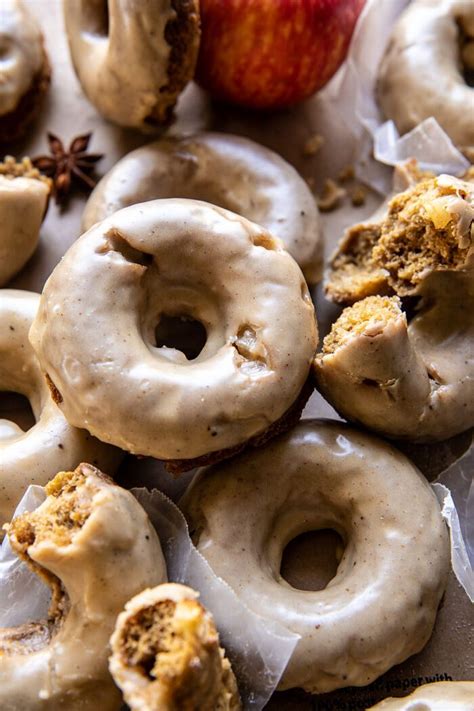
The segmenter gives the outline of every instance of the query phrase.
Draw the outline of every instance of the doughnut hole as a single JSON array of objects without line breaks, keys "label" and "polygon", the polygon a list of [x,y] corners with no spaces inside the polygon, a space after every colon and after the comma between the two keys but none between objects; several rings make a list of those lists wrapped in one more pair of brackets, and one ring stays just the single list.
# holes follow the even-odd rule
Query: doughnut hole
[{"label": "doughnut hole", "polygon": [[463,18],[458,18],[458,41],[459,45],[461,70],[464,80],[469,87],[474,87],[474,27],[470,27],[468,22]]},{"label": "doughnut hole", "polygon": [[37,421],[30,402],[26,396],[20,393],[11,391],[0,391],[0,440],[9,438],[11,436],[19,436],[18,428],[24,432],[28,431],[35,425]]},{"label": "doughnut hole", "polygon": [[207,341],[207,332],[205,326],[199,321],[188,315],[184,315],[174,316],[163,314],[160,318],[159,322],[155,329],[155,344],[157,348],[172,348],[183,353],[188,361],[196,359],[202,351]]},{"label": "doughnut hole", "polygon": [[280,576],[295,589],[307,591],[315,591],[324,589],[335,576],[344,550],[344,542],[340,535],[333,529],[320,529],[302,533],[291,540],[286,546],[283,551],[280,569]]},{"label": "doughnut hole", "polygon": [[76,0],[81,2],[82,6],[82,18],[81,16],[82,31],[87,34],[102,38],[108,37],[109,31],[109,21],[108,0]]}]

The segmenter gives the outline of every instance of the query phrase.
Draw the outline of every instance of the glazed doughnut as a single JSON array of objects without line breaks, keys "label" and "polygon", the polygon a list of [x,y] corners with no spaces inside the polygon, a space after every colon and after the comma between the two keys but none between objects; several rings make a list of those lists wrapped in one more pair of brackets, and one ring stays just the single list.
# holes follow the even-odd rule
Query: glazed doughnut
[{"label": "glazed doughnut", "polygon": [[[408,459],[384,442],[337,422],[303,420],[290,432],[259,449],[199,472],[180,503],[188,520],[194,543],[217,575],[225,580],[251,610],[301,635],[278,688],[301,687],[312,693],[324,693],[341,687],[366,685],[390,668],[423,648],[431,633],[449,569],[449,540],[435,495],[424,478]],[[345,549],[336,574],[325,589],[314,592],[294,589],[280,575],[282,552],[290,541],[306,531],[331,528],[342,537]]]},{"label": "glazed doughnut", "polygon": [[458,681],[456,682],[437,682],[423,685],[411,694],[401,698],[388,698],[372,707],[369,711],[474,711],[474,681]]},{"label": "glazed doughnut", "polygon": [[20,163],[16,163],[15,158],[7,157],[0,167],[0,286],[6,284],[26,263],[30,259],[38,244],[40,228],[47,209],[51,187],[51,181],[40,174],[32,165],[29,159],[25,159]]},{"label": "glazed doughnut", "polygon": [[474,282],[471,274],[444,272],[426,279],[419,293],[421,298],[415,315],[408,324],[399,297],[368,297],[345,309],[324,341],[322,352],[317,355],[314,365],[318,389],[343,417],[392,438],[424,442],[445,440],[474,426]]},{"label": "glazed doughnut", "polygon": [[43,36],[35,19],[29,12],[21,0],[2,0],[0,12],[0,143],[12,142],[20,138],[36,115],[50,83],[50,66],[44,47]]},{"label": "glazed doughnut", "polygon": [[412,129],[425,119],[433,116],[456,144],[462,147],[474,145],[474,88],[468,85],[464,75],[474,71],[474,5],[472,0],[414,0],[402,14],[395,26],[379,71],[377,89],[378,102],[386,117],[393,120],[401,134]]},{"label": "glazed doughnut", "polygon": [[[89,230],[70,248],[45,285],[38,314],[29,336],[44,370],[52,382],[61,408],[70,423],[83,427],[99,438],[132,452],[170,461],[181,470],[216,457],[228,456],[252,440],[254,444],[288,426],[291,418],[298,417],[308,393],[305,387],[318,338],[314,310],[303,275],[280,241],[264,229],[229,211],[201,202],[182,199],[148,201],[121,210]],[[192,317],[204,325],[208,337],[200,354],[192,360],[173,347],[156,347],[155,327],[164,315]]]},{"label": "glazed doughnut", "polygon": [[26,396],[30,402],[37,423],[26,432],[9,420],[0,420],[0,526],[10,519],[17,504],[30,484],[44,485],[58,470],[75,467],[84,457],[114,472],[121,456],[118,451],[96,440],[85,431],[71,426],[53,400],[28,339],[28,333],[39,304],[39,295],[28,292],[15,290],[0,290],[0,391],[12,391]]},{"label": "glazed doughnut", "polygon": [[158,537],[145,512],[131,493],[115,485],[108,477],[89,465],[83,463],[73,472],[61,472],[46,487],[47,499],[33,513],[26,513],[13,520],[7,531],[13,549],[51,588],[52,600],[47,620],[26,623],[17,627],[0,629],[0,706],[3,711],[33,711],[37,709],[80,711],[94,710],[117,711],[121,708],[121,696],[108,671],[109,641],[118,614],[128,599],[148,586],[156,585],[166,580],[166,568]]},{"label": "glazed doughnut", "polygon": [[319,214],[315,201],[307,185],[292,166],[274,152],[246,138],[216,133],[201,133],[190,137],[162,139],[133,151],[119,161],[99,183],[88,200],[82,222],[84,231],[122,207],[153,199],[178,197],[203,200],[240,214],[257,223],[282,240],[286,248],[300,266],[308,282],[315,283],[321,277],[322,255],[322,238]]},{"label": "glazed doughnut", "polygon": [[99,3],[95,0],[64,0],[64,16],[71,57],[78,78],[87,97],[104,117],[117,124],[146,131],[170,121],[178,95],[193,76],[199,45],[199,0],[125,0],[111,0]]},{"label": "glazed doughnut", "polygon": [[212,616],[198,601],[199,593],[181,584],[167,583],[145,590],[129,601],[118,617],[111,641],[112,654],[109,663],[110,672],[132,711],[173,711],[180,709],[239,711],[241,707],[236,681],[232,669],[223,649],[219,645],[219,638]]}]

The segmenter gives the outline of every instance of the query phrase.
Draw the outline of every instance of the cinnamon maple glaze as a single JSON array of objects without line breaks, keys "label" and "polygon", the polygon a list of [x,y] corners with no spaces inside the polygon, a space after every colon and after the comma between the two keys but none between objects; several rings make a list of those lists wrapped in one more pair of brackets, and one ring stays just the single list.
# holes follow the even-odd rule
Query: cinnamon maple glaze
[{"label": "cinnamon maple glaze", "polygon": [[[279,240],[262,228],[233,213],[203,202],[181,199],[149,201],[123,209],[90,229],[70,248],[45,285],[40,308],[29,336],[43,368],[56,388],[60,406],[69,421],[129,451],[167,460],[190,459],[245,443],[251,437],[264,432],[290,408],[300,394],[307,379],[318,339],[314,309],[302,272]],[[156,347],[155,329],[163,315],[193,317],[204,326],[208,339],[199,355],[191,360],[174,347]]]}]

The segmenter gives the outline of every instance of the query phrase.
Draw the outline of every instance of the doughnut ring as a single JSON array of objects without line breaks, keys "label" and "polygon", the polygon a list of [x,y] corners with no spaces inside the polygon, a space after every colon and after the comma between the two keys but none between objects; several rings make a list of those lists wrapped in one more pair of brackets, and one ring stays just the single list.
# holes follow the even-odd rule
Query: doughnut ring
[{"label": "doughnut ring", "polygon": [[120,160],[95,188],[86,206],[82,223],[84,231],[119,209],[136,203],[158,198],[190,198],[206,201],[237,213],[260,225],[282,240],[286,248],[300,266],[308,282],[315,283],[320,279],[322,264],[322,233],[318,209],[309,188],[293,167],[276,153],[246,138],[225,134],[203,132],[190,137],[162,139],[133,151]]},{"label": "doughnut ring", "polygon": [[[201,202],[183,199],[155,200],[128,207],[97,224],[74,243],[45,285],[39,310],[29,336],[68,422],[85,428],[100,439],[120,446],[128,451],[166,460],[183,470],[234,453],[252,439],[254,444],[275,433],[299,415],[308,393],[305,387],[318,340],[314,309],[303,275],[280,241],[260,227],[229,211]],[[208,338],[200,354],[192,360],[173,347],[157,347],[155,328],[164,315],[192,317],[204,326]]]},{"label": "doughnut ring", "polygon": [[41,30],[33,14],[28,11],[27,4],[19,0],[2,0],[0,18],[0,144],[6,144],[18,140],[25,134],[27,128],[37,115],[50,84],[51,70]]},{"label": "doughnut ring", "polygon": [[109,640],[118,614],[127,600],[148,586],[156,585],[166,580],[166,568],[158,537],[145,512],[131,493],[114,484],[111,479],[89,465],[83,463],[73,472],[60,472],[46,487],[47,498],[39,508],[14,519],[7,530],[12,548],[51,588],[52,599],[47,620],[26,623],[17,627],[0,629],[0,706],[3,711],[33,711],[37,709],[80,711],[100,709],[116,711],[121,707],[121,696],[108,671]]},{"label": "doughnut ring", "polygon": [[219,637],[211,614],[198,602],[199,594],[194,590],[181,584],[165,583],[154,588],[145,590],[130,600],[118,617],[110,643],[112,653],[109,663],[110,671],[117,685],[122,691],[126,702],[133,711],[154,711],[158,709],[219,709],[223,711],[238,711],[242,708],[234,674],[224,651],[219,645]]},{"label": "doughnut ring", "polygon": [[[387,214],[378,222],[356,226],[348,231],[333,260],[326,290],[330,298],[341,303],[353,303],[334,324],[314,362],[317,385],[326,398],[346,419],[360,423],[389,437],[426,442],[446,439],[474,426],[474,361],[472,351],[474,332],[474,306],[472,225],[474,221],[474,185],[446,175],[423,181],[390,200]],[[378,295],[416,296],[415,316],[408,323],[403,304],[397,296]]]},{"label": "doughnut ring", "polygon": [[45,485],[54,473],[62,469],[75,467],[84,458],[114,470],[120,461],[120,453],[90,436],[88,432],[75,428],[68,423],[53,400],[48,386],[42,374],[37,360],[28,340],[28,332],[38,308],[40,296],[30,292],[15,290],[0,290],[0,391],[10,391],[20,393],[28,398],[37,423],[26,432],[9,420],[0,420],[0,526],[10,519],[17,504],[30,484]]},{"label": "doughnut ring", "polygon": [[407,696],[400,698],[388,698],[370,708],[369,711],[471,711],[474,707],[474,681],[461,681],[451,682],[437,682],[423,685]]},{"label": "doughnut ring", "polygon": [[193,76],[199,44],[199,0],[139,0],[108,0],[102,3],[95,0],[64,0],[64,16],[71,57],[77,76],[88,98],[105,118],[119,125],[147,131],[170,121],[178,95]]},{"label": "doughnut ring", "polygon": [[474,145],[474,88],[468,85],[463,73],[468,74],[474,72],[474,5],[471,0],[414,0],[401,15],[395,26],[379,71],[377,86],[378,103],[386,117],[393,120],[401,134],[409,131],[425,119],[433,116],[456,144],[462,148]]},{"label": "doughnut ring", "polygon": [[[421,474],[405,457],[385,443],[337,422],[303,420],[290,432],[270,442],[266,447],[199,471],[180,503],[188,520],[195,544],[217,575],[223,578],[253,612],[274,620],[301,637],[280,682],[280,689],[300,687],[312,693],[324,693],[341,687],[366,685],[393,666],[422,649],[430,636],[447,578],[450,562],[448,535],[434,494]],[[284,547],[301,533],[324,528],[332,528],[343,538],[345,549],[336,574],[325,589],[313,592],[294,589],[281,577],[280,568]]]},{"label": "doughnut ring", "polygon": [[37,247],[41,225],[47,210],[51,186],[51,181],[40,174],[32,165],[30,160],[26,158],[20,163],[16,163],[15,158],[7,157],[0,167],[0,286],[6,284],[28,261]]}]

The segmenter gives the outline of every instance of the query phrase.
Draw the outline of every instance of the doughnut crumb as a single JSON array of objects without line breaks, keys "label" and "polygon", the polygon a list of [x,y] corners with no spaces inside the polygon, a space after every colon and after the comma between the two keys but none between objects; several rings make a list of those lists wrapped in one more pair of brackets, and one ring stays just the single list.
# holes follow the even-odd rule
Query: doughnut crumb
[{"label": "doughnut crumb", "polygon": [[28,157],[24,157],[21,161],[17,161],[13,156],[7,155],[0,164],[0,175],[12,180],[20,177],[32,179],[41,181],[51,189],[52,187],[52,180],[48,177],[40,173],[40,172],[37,168],[33,166],[31,159]]},{"label": "doughnut crumb", "polygon": [[474,240],[474,188],[470,183],[445,175],[434,178],[423,180],[402,193],[398,194],[390,201],[387,214],[380,222],[355,225],[348,230],[332,262],[330,276],[326,288],[327,295],[336,302],[351,303],[366,296],[378,294],[382,295],[393,294],[404,296],[415,294],[419,285],[431,271],[462,270],[471,254]]},{"label": "doughnut crumb", "polygon": [[330,333],[323,339],[323,355],[334,353],[339,348],[347,343],[352,337],[364,334],[371,336],[375,335],[379,332],[390,322],[402,316],[401,303],[399,297],[375,296],[370,296],[345,309],[332,326]]},{"label": "doughnut crumb", "polygon": [[[219,637],[212,617],[196,599],[172,593],[183,586],[169,585],[146,591],[132,600],[119,618],[112,641],[113,656],[111,662],[111,671],[120,669],[115,679],[124,692],[125,699],[132,709],[152,710],[157,709],[191,711],[198,708],[202,711],[240,709],[240,702],[236,682],[229,662],[219,644]],[[169,595],[162,593],[159,588],[170,589]]]}]

